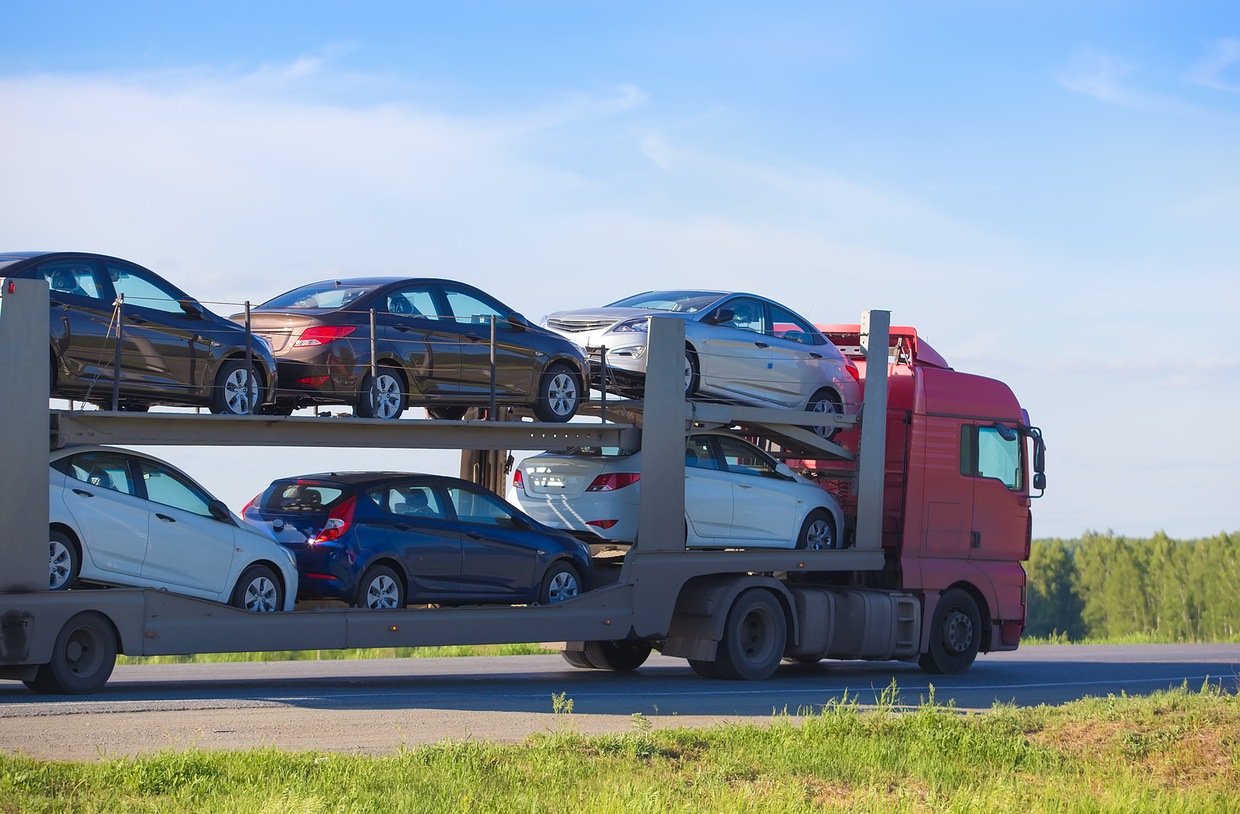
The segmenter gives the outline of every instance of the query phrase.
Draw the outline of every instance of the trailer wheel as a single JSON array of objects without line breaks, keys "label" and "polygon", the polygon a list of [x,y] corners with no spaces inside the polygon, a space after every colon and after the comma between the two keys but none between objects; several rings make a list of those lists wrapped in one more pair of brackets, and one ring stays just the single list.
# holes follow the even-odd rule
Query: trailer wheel
[{"label": "trailer wheel", "polygon": [[595,665],[587,658],[584,651],[563,649],[560,653],[563,659],[573,667],[585,669],[595,669]]},{"label": "trailer wheel", "polygon": [[919,664],[925,671],[936,674],[954,674],[963,672],[971,666],[979,652],[982,630],[979,612],[975,601],[966,591],[953,589],[942,594],[936,608],[930,633],[929,650],[919,658]]},{"label": "trailer wheel", "polygon": [[787,625],[783,610],[779,602],[771,592],[763,589],[750,589],[741,594],[733,604],[728,614],[723,638],[719,643],[714,664],[721,678],[753,680],[767,678],[773,674],[783,657],[787,639]]},{"label": "trailer wheel", "polygon": [[105,684],[113,670],[118,649],[117,637],[113,626],[106,617],[95,611],[85,611],[70,618],[59,632],[54,643],[51,661],[39,667],[34,678],[24,683],[35,692],[53,694],[83,694],[93,692]]},{"label": "trailer wheel", "polygon": [[584,655],[594,668],[623,672],[633,671],[642,665],[650,655],[652,648],[650,642],[640,641],[586,641]]}]

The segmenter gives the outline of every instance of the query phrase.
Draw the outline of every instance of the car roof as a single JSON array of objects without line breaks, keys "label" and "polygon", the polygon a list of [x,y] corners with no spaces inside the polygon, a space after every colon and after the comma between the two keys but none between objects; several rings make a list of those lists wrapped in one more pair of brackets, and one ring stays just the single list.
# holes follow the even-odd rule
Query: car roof
[{"label": "car roof", "polygon": [[447,485],[464,485],[480,488],[470,482],[454,477],[426,473],[395,471],[346,471],[344,472],[324,472],[292,476],[275,479],[273,483],[290,483],[300,481],[319,481],[357,487],[361,486],[376,485],[395,480],[416,479],[443,483]]},{"label": "car roof", "polygon": [[76,257],[94,259],[113,260],[133,264],[133,261],[129,261],[122,258],[97,253],[70,251],[13,251],[0,253],[0,260],[12,261],[36,259],[45,259],[59,257]]}]

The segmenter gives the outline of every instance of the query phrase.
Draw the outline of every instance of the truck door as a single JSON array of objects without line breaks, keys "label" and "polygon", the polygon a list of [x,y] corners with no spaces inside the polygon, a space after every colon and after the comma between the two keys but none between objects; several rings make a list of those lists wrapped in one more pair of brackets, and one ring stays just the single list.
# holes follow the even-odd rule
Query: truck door
[{"label": "truck door", "polygon": [[973,487],[970,559],[1019,561],[1024,557],[1030,510],[1025,481],[1024,440],[1015,428],[993,422],[993,424],[971,426]]}]

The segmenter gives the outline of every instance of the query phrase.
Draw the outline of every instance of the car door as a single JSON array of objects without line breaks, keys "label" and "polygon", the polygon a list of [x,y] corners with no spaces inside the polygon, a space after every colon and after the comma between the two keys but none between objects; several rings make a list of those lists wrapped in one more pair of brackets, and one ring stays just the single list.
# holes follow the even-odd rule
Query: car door
[{"label": "car door", "polygon": [[133,458],[149,505],[150,516],[148,544],[142,571],[144,581],[175,587],[188,593],[215,596],[230,590],[228,582],[238,550],[235,525],[212,517],[210,510],[211,496],[196,483],[161,463],[143,458]]},{"label": "car door", "polygon": [[114,369],[116,330],[114,319],[114,295],[100,277],[101,272],[94,263],[83,259],[61,259],[40,264],[34,273],[49,283],[51,339],[66,375],[58,375],[57,390],[70,395],[81,395],[89,391],[96,400],[110,398]]},{"label": "car door", "polygon": [[535,387],[537,375],[546,361],[525,340],[526,332],[508,319],[513,313],[497,301],[468,288],[444,284],[443,291],[454,321],[462,355],[461,392],[478,398],[487,397],[491,391],[491,322],[495,319],[495,390],[500,399],[524,399]]},{"label": "car door", "polygon": [[109,576],[131,580],[140,576],[147,549],[149,518],[148,503],[140,496],[126,456],[112,451],[87,451],[55,461],[52,466],[67,476],[64,499],[84,548],[84,559],[94,566],[99,578],[106,581]]},{"label": "car door", "polygon": [[463,486],[448,486],[446,491],[462,533],[463,558],[460,588],[461,597],[486,598],[496,596],[508,597],[515,601],[530,601],[535,594],[534,580],[541,552],[539,545],[541,535],[512,507],[493,494]]},{"label": "car door", "polygon": [[122,384],[127,391],[141,392],[154,391],[185,395],[198,391],[212,383],[218,360],[212,350],[213,343],[199,311],[187,312],[181,302],[190,300],[185,294],[147,270],[130,264],[108,261],[104,267],[118,296],[124,297],[124,314],[122,344]]},{"label": "car door", "polygon": [[690,436],[686,443],[685,506],[692,537],[707,541],[724,540],[731,536],[733,505],[733,483],[720,458],[710,435]]},{"label": "car door", "polygon": [[818,388],[831,383],[830,361],[816,344],[822,337],[806,320],[777,304],[769,303],[767,328],[771,350],[771,374],[766,387],[766,398],[773,403],[790,408],[800,408]]},{"label": "car door", "polygon": [[418,393],[434,396],[454,394],[460,391],[461,350],[459,338],[455,332],[455,323],[446,315],[432,284],[424,282],[405,286],[382,295],[375,300],[377,339],[382,342],[390,355],[399,359],[410,379],[410,390],[415,399]]},{"label": "car door", "polygon": [[387,540],[392,550],[402,561],[410,580],[410,602],[433,600],[455,594],[458,588],[462,564],[461,534],[444,506],[444,499],[429,484],[407,481],[374,488],[367,495],[381,510]]},{"label": "car door", "polygon": [[800,530],[794,527],[799,516],[800,499],[788,488],[789,480],[777,471],[775,461],[750,444],[740,439],[715,437],[733,485],[733,510],[729,539],[769,545],[791,544]]},{"label": "car door", "polygon": [[687,325],[687,339],[698,348],[699,375],[699,389],[706,393],[749,401],[763,401],[769,386],[767,382],[771,375],[772,355],[770,338],[765,333],[767,324],[764,302],[751,298],[738,297],[724,302],[720,307],[733,311],[733,318],[728,322],[713,324],[699,320]]}]

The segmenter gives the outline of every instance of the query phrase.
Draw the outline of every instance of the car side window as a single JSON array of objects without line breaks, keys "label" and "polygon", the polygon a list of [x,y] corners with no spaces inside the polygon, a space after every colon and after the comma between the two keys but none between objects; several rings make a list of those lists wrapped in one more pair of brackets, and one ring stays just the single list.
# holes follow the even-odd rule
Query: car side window
[{"label": "car side window", "polygon": [[729,472],[762,477],[778,477],[774,462],[753,446],[738,439],[719,438],[718,442]]},{"label": "car side window", "polygon": [[132,267],[109,264],[107,270],[117,294],[123,296],[127,306],[138,306],[168,313],[183,314],[184,312],[179,302],[183,295],[166,284],[141,270]]},{"label": "car side window", "polygon": [[177,473],[151,461],[140,459],[137,462],[142,475],[148,499],[153,502],[179,509],[208,518],[212,517],[209,508],[211,497],[195,484],[191,483]]},{"label": "car side window", "polygon": [[705,469],[719,470],[720,468],[708,438],[704,436],[692,436],[687,441],[685,458],[687,467]]},{"label": "car side window", "polygon": [[101,297],[92,267],[86,263],[74,261],[59,261],[41,265],[38,272],[48,283],[54,299],[54,293],[97,299]]},{"label": "car side window", "polygon": [[775,337],[805,344],[815,344],[816,338],[816,331],[809,323],[799,316],[777,305],[770,305],[771,319],[770,326],[771,334]]},{"label": "car side window", "polygon": [[452,314],[451,318],[460,323],[481,324],[489,324],[492,316],[505,320],[509,313],[496,303],[486,301],[469,292],[446,288],[445,293]]},{"label": "car side window", "polygon": [[733,311],[733,317],[731,321],[725,324],[730,327],[761,334],[767,333],[767,323],[764,304],[758,300],[740,298],[731,301],[722,306]]},{"label": "car side window", "polygon": [[417,317],[436,318],[440,316],[432,293],[428,287],[420,286],[400,290],[387,295],[385,305],[387,312],[396,315],[405,315]]},{"label": "car side window", "polygon": [[459,521],[463,522],[507,528],[513,528],[519,525],[514,519],[516,515],[513,508],[498,498],[458,487],[450,487],[447,491]]},{"label": "car side window", "polygon": [[429,486],[420,486],[400,485],[373,490],[369,496],[386,512],[393,515],[441,519],[447,519],[439,498]]},{"label": "car side window", "polygon": [[88,452],[58,460],[53,465],[57,470],[78,481],[100,488],[108,489],[130,495],[136,494],[126,459],[122,456],[114,453],[98,452]]}]

